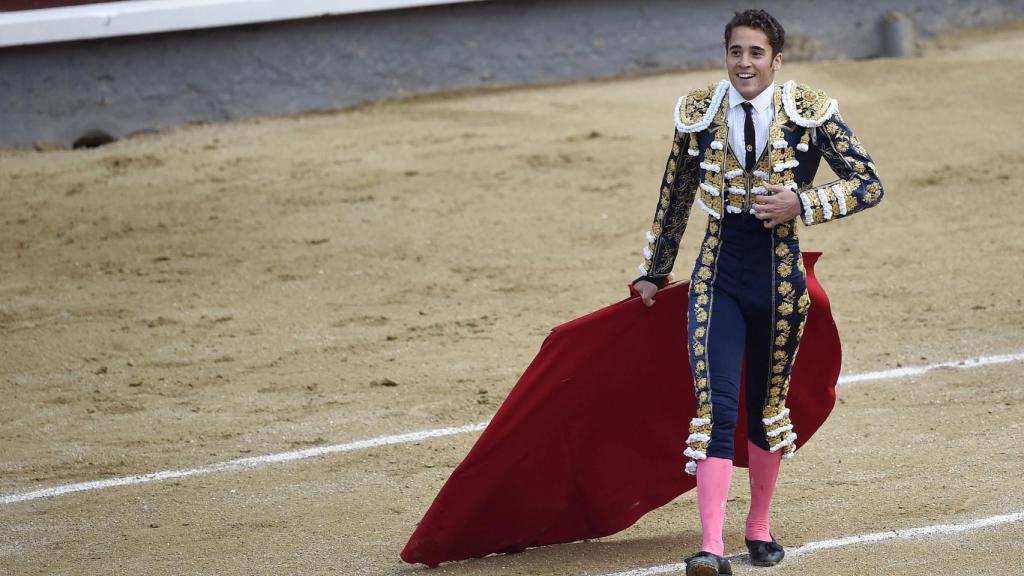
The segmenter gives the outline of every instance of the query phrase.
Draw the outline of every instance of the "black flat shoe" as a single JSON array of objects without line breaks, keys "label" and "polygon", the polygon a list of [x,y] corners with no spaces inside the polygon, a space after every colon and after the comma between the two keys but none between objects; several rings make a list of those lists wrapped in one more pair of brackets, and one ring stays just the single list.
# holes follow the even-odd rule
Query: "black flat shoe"
[{"label": "black flat shoe", "polygon": [[773,535],[771,542],[744,539],[750,556],[750,563],[755,566],[773,566],[781,562],[785,555],[784,547],[775,540]]},{"label": "black flat shoe", "polygon": [[732,576],[733,572],[729,560],[709,552],[702,551],[686,559],[686,576]]}]

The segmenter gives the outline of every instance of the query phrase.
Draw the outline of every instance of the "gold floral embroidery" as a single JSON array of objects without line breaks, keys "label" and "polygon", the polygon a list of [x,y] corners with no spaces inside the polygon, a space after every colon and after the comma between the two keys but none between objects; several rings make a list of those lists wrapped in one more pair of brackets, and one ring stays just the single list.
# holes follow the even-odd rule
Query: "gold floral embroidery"
[{"label": "gold floral embroidery", "polygon": [[712,428],[711,424],[712,410],[707,358],[707,345],[709,313],[712,303],[709,284],[713,283],[718,254],[720,224],[713,219],[709,219],[707,231],[701,247],[701,259],[695,268],[691,282],[691,292],[692,306],[689,317],[691,333],[689,348],[691,364],[694,368],[694,380],[697,403],[697,418],[690,422],[686,453],[690,460],[687,466],[687,472],[695,473],[696,460],[706,458]]},{"label": "gold floral embroidery", "polygon": [[686,124],[694,124],[703,119],[712,101],[712,96],[716,89],[717,85],[712,85],[691,91],[684,100],[684,104],[679,111],[680,119]]},{"label": "gold floral embroidery", "polygon": [[872,182],[866,186],[864,200],[869,205],[873,205],[878,203],[882,194],[882,186],[876,182]]},{"label": "gold floral embroidery", "polygon": [[803,302],[809,302],[805,284],[805,273],[796,243],[778,239],[773,253],[775,261],[774,271],[777,294],[775,312],[771,375],[769,379],[767,399],[762,415],[767,439],[773,451],[783,450],[784,455],[791,456],[795,448],[796,435],[792,431],[792,424],[787,415],[785,404],[791,370],[806,317],[807,308]]},{"label": "gold floral embroidery", "polygon": [[[824,134],[818,134],[823,157],[840,179],[808,191],[801,200],[805,203],[803,220],[808,224],[814,224],[842,217],[879,203],[882,196],[882,188],[877,176],[875,166],[861,143],[845,125],[838,111],[822,127]],[[824,197],[827,206],[823,206],[818,198],[818,189]]]},{"label": "gold floral embroidery", "polygon": [[698,173],[696,159],[690,156],[680,157],[683,140],[689,138],[688,134],[674,132],[672,150],[667,161],[654,220],[651,226],[644,260],[641,266],[644,275],[660,277],[668,275],[672,268],[680,240],[685,230],[689,217],[689,209],[695,197],[696,180]]}]

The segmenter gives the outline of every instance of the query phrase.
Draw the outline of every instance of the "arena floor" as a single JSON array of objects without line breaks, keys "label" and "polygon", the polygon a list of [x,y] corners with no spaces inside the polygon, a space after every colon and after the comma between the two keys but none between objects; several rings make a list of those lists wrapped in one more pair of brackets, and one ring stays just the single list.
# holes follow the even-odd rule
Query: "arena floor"
[{"label": "arena floor", "polygon": [[[446,565],[433,571],[401,563],[397,554],[439,488],[476,439],[476,431],[419,439],[387,436],[486,422],[532,358],[550,327],[624,297],[639,260],[673,130],[669,113],[679,93],[722,76],[706,71],[385,103],[347,112],[192,127],[133,138],[91,151],[0,151],[0,395],[0,574],[640,575],[669,572],[700,544],[695,499],[689,493],[613,537]],[[797,457],[784,465],[774,515],[775,534],[794,552],[780,567],[760,570],[737,560],[737,574],[1024,575],[1024,302],[1023,100],[1024,28],[1012,27],[942,39],[915,59],[785,65],[781,75],[828,90],[875,159],[887,190],[882,206],[852,218],[802,230],[804,250],[823,250],[817,276],[829,292],[844,344],[844,380],[834,415]],[[741,552],[746,475],[737,473],[726,528],[727,549]],[[694,216],[678,260],[684,277],[695,254],[703,218]],[[854,381],[853,375],[901,368],[907,371]],[[982,357],[983,363],[909,370]],[[281,452],[305,458],[274,463]],[[165,471],[158,479],[131,476]]]}]

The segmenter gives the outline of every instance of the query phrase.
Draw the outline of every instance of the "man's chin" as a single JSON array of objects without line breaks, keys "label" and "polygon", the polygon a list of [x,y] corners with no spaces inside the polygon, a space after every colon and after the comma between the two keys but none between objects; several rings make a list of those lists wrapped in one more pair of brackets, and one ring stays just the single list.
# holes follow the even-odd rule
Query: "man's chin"
[{"label": "man's chin", "polygon": [[757,78],[744,79],[736,77],[731,78],[732,84],[736,89],[744,98],[749,100],[759,95],[768,85],[761,86],[756,82]]}]

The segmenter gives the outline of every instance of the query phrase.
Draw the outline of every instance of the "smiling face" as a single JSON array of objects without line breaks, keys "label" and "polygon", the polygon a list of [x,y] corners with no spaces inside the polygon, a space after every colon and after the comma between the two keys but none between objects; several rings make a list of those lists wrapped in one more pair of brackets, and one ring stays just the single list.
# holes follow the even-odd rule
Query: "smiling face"
[{"label": "smiling face", "polygon": [[745,99],[750,100],[757,96],[774,81],[775,72],[781,67],[782,57],[781,51],[773,55],[768,36],[761,30],[745,26],[737,26],[732,29],[726,49],[726,67],[731,83]]}]

